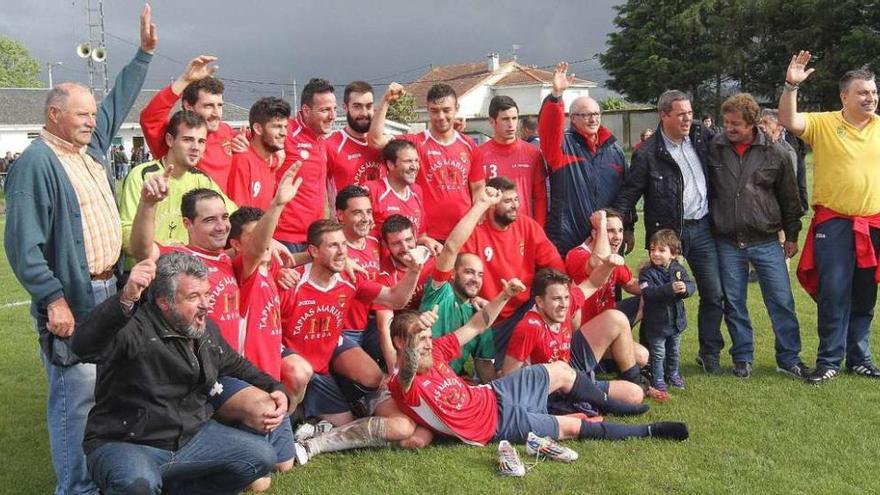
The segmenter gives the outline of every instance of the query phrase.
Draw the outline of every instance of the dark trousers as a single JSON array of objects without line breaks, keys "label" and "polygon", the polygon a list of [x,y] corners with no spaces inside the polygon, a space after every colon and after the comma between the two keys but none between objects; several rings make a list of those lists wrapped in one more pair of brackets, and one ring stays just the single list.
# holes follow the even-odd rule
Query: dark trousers
[{"label": "dark trousers", "polygon": [[[877,297],[877,286],[874,268],[858,268],[855,260],[854,237],[851,220],[839,218],[829,220],[816,226],[814,232],[814,245],[815,263],[819,278],[817,299],[819,346],[817,356],[817,366],[838,369],[845,355],[848,368],[872,362],[869,346],[870,329]],[[880,248],[880,229],[872,228],[870,232],[875,252]]]},{"label": "dark trousers", "polygon": [[718,361],[724,343],[720,328],[724,312],[723,303],[723,295],[718,252],[707,214],[702,220],[685,224],[681,233],[682,253],[690,266],[699,294],[698,325],[699,355]]}]

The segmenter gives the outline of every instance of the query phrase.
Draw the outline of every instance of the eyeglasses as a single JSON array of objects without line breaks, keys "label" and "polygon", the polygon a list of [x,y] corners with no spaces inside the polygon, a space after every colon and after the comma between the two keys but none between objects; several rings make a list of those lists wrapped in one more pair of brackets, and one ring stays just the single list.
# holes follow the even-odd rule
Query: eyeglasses
[{"label": "eyeglasses", "polygon": [[586,120],[597,119],[601,117],[601,112],[593,112],[591,113],[572,113],[569,115],[573,118],[578,118]]}]

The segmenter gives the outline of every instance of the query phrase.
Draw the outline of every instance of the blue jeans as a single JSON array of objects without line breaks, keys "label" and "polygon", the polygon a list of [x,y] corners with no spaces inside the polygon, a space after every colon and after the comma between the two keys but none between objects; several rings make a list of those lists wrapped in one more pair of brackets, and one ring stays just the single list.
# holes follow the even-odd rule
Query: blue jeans
[{"label": "blue jeans", "polygon": [[[89,494],[96,493],[97,489],[88,474],[82,447],[83,438],[88,414],[94,403],[94,392],[96,376],[96,365],[83,363],[70,366],[61,366],[53,364],[41,350],[40,357],[46,372],[48,385],[47,402],[47,424],[49,436],[50,452],[57,483],[54,493],[58,495]],[[95,306],[116,293],[116,279],[111,277],[108,281],[92,281],[93,297]]]},{"label": "blue jeans", "polygon": [[138,444],[122,442],[110,442],[96,449],[88,455],[88,465],[90,473],[105,495],[116,494],[234,494],[242,491],[255,480],[269,474],[274,467],[276,455],[266,437],[244,431],[209,420],[187,444],[175,452]]},{"label": "blue jeans", "polygon": [[799,326],[792,293],[789,273],[785,261],[785,256],[782,246],[775,240],[762,244],[741,248],[720,237],[717,241],[719,255],[721,260],[721,272],[725,296],[725,319],[732,341],[730,352],[733,361],[754,362],[754,347],[753,330],[747,306],[749,263],[753,266],[758,277],[764,303],[767,309],[775,335],[775,349],[776,361],[779,366],[790,366],[798,363],[801,346]]},{"label": "blue jeans", "polygon": [[648,339],[649,359],[649,365],[653,381],[659,381],[671,378],[676,375],[680,375],[680,353],[681,333],[677,333],[671,336],[654,338]]},{"label": "blue jeans", "polygon": [[[869,346],[869,340],[875,304],[877,299],[877,284],[874,279],[874,268],[861,269],[856,266],[852,221],[845,219],[832,219],[816,226],[814,232],[814,245],[815,261],[819,279],[817,299],[819,344],[817,356],[817,366],[838,369],[845,355],[847,366],[852,367],[872,362]],[[880,229],[871,228],[870,232],[875,251],[880,249]]]},{"label": "blue jeans", "polygon": [[699,293],[698,324],[699,354],[710,359],[717,360],[724,344],[720,328],[724,312],[723,305],[723,295],[718,254],[714,238],[711,232],[708,215],[697,222],[684,225],[681,236],[682,252],[690,267]]}]

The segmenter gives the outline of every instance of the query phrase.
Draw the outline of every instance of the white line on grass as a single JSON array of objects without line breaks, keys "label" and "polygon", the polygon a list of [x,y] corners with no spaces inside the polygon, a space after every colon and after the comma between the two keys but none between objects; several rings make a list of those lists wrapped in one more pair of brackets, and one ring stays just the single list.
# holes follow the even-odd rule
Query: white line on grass
[{"label": "white line on grass", "polygon": [[31,301],[19,301],[0,305],[0,309],[4,309],[16,307],[30,304]]}]

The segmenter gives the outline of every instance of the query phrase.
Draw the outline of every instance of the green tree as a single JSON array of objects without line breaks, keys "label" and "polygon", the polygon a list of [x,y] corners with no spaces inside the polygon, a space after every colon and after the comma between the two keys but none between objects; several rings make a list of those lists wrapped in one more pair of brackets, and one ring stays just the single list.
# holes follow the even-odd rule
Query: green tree
[{"label": "green tree", "polygon": [[43,83],[39,80],[40,66],[38,61],[32,57],[27,49],[20,41],[4,36],[0,36],[0,87],[41,87]]},{"label": "green tree", "polygon": [[387,114],[387,118],[400,123],[407,124],[414,122],[416,120],[415,101],[412,95],[408,94],[404,94],[395,101],[391,103]]}]

